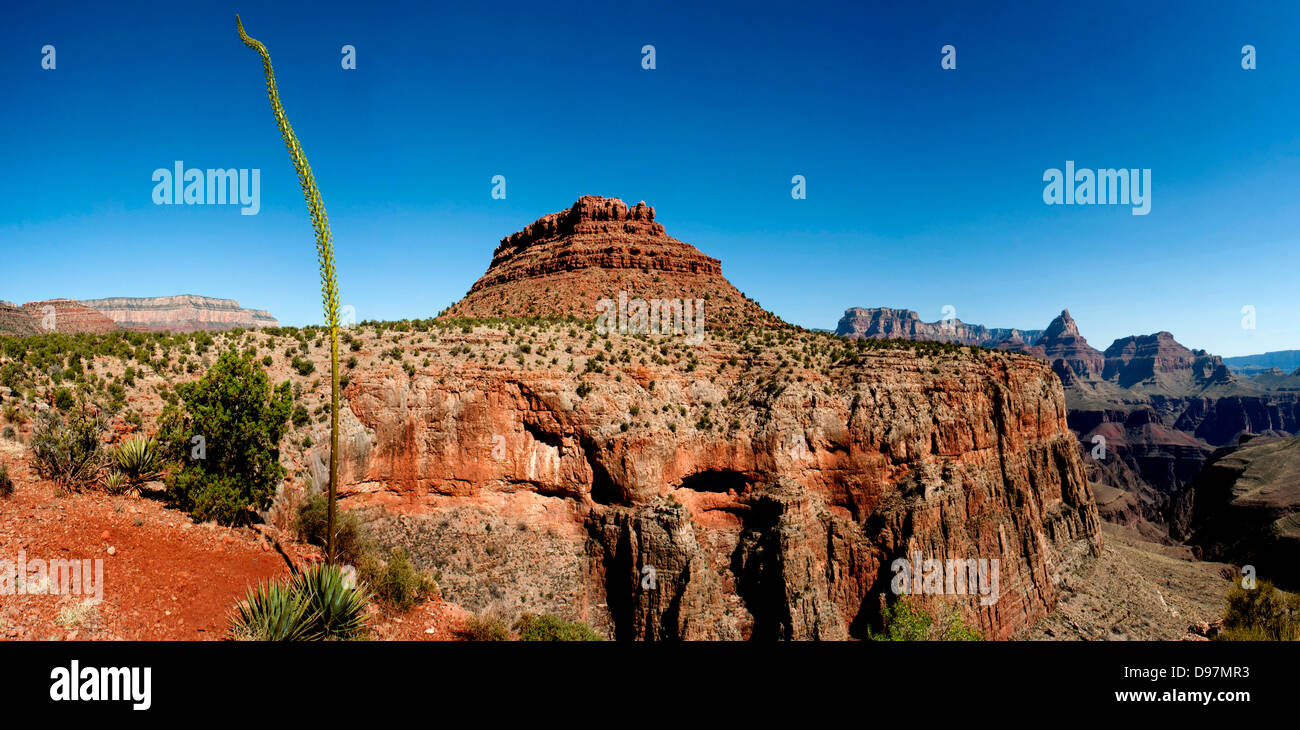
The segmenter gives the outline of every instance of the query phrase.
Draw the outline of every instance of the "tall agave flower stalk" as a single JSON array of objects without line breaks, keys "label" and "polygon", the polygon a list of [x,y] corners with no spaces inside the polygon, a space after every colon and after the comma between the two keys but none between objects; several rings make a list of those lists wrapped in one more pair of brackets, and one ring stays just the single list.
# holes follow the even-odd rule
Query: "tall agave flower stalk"
[{"label": "tall agave flower stalk", "polygon": [[239,36],[245,45],[257,51],[262,59],[270,104],[278,126],[296,169],[315,230],[322,285],[324,311],[330,334],[331,354],[331,404],[330,479],[328,492],[327,559],[332,563],[336,561],[335,545],[336,493],[339,470],[339,380],[338,335],[340,310],[332,241],[327,215],[310,166],[290,125],[281,104],[269,54],[264,44],[248,36],[237,13],[236,19]]}]

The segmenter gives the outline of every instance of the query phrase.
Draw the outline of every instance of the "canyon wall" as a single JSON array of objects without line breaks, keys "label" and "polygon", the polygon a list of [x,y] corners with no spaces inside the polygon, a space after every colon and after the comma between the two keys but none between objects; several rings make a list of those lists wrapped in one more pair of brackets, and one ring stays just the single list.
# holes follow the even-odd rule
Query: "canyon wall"
[{"label": "canyon wall", "polygon": [[[385,507],[373,529],[440,574],[446,594],[473,611],[537,609],[586,621],[611,637],[644,639],[863,638],[886,600],[895,558],[997,559],[1000,566],[1000,596],[989,606],[972,596],[921,598],[923,603],[955,605],[989,638],[1007,638],[1054,607],[1060,575],[1099,548],[1099,522],[1058,381],[1046,365],[1031,358],[994,352],[934,361],[909,351],[885,350],[775,388],[739,373],[697,374],[650,366],[627,378],[588,376],[596,390],[580,396],[577,375],[464,361],[442,354],[412,378],[398,369],[355,372],[345,392],[342,497],[348,508]],[[741,350],[727,341],[707,344],[702,363],[724,363]],[[317,448],[312,470],[315,484],[326,484],[325,451]],[[437,348],[482,341],[478,331],[438,342]],[[640,346],[631,338],[613,337],[613,350]]]}]

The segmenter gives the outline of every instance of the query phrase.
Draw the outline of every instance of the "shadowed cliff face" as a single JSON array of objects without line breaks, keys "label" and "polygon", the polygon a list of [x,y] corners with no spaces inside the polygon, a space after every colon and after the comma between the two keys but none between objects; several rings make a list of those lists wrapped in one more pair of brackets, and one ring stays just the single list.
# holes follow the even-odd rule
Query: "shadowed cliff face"
[{"label": "shadowed cliff face", "polygon": [[1260,577],[1274,581],[1283,589],[1294,590],[1300,586],[1300,475],[1300,438],[1247,438],[1240,444],[1217,450],[1199,476],[1191,482],[1173,507],[1171,531],[1201,549],[1206,558],[1254,566]]},{"label": "shadowed cliff face", "polygon": [[[382,505],[399,517],[385,518],[379,532],[409,548],[416,561],[442,571],[444,588],[469,610],[543,610],[586,621],[612,637],[644,639],[839,639],[865,635],[888,592],[895,558],[997,559],[1001,569],[998,601],[982,606],[977,596],[924,596],[935,608],[955,604],[990,638],[1006,638],[1052,608],[1060,573],[1098,548],[1098,519],[1066,413],[1061,384],[1046,364],[1025,356],[976,350],[927,355],[899,349],[863,349],[826,335],[799,332],[765,344],[760,333],[691,347],[629,336],[591,337],[583,326],[559,321],[509,333],[500,325],[441,334],[423,347],[432,364],[409,376],[397,367],[354,373],[345,393],[342,494],[347,507]],[[605,367],[583,373],[584,363],[598,359]],[[514,359],[526,338],[532,352]]]}]

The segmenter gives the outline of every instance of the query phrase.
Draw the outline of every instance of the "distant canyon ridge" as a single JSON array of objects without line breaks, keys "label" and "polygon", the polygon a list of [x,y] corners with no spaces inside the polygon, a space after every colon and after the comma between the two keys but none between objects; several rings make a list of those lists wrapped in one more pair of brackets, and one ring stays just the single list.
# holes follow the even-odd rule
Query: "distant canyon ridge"
[{"label": "distant canyon ridge", "polygon": [[1184,347],[1168,332],[1122,337],[1100,352],[1086,341],[1067,309],[1042,331],[986,328],[952,319],[925,324],[914,311],[886,308],[852,308],[846,311],[835,332],[848,338],[899,339],[941,341],[1030,354],[1047,362],[1063,383],[1071,430],[1076,434],[1101,515],[1109,521],[1134,527],[1149,538],[1187,542],[1202,548],[1206,557],[1274,566],[1269,576],[1289,585],[1300,585],[1300,571],[1277,555],[1300,555],[1300,491],[1277,475],[1297,472],[1300,462],[1286,457],[1300,453],[1300,373],[1295,350],[1227,358]]},{"label": "distant canyon ridge", "polygon": [[236,300],[193,295],[180,295],[163,297],[120,297],[81,300],[57,299],[29,302],[20,306],[0,300],[0,335],[31,335],[49,332],[74,333],[102,333],[118,330],[151,332],[156,331],[186,332],[227,330],[236,328],[253,329],[279,326],[278,320],[266,311],[241,307]]}]

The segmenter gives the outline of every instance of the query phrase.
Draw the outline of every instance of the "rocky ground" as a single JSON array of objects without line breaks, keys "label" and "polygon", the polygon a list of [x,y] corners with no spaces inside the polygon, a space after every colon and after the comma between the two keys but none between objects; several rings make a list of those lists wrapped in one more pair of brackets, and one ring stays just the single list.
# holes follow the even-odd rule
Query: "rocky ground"
[{"label": "rocky ground", "polygon": [[1184,638],[1191,624],[1214,621],[1222,616],[1226,603],[1225,599],[1235,568],[1226,564],[1197,561],[1192,557],[1190,549],[1147,541],[1131,528],[1105,523],[1103,527],[1104,542],[1101,555],[1066,575],[1061,588],[1061,598],[1055,610],[1015,638],[1029,640],[1067,640],[1168,641]]}]

